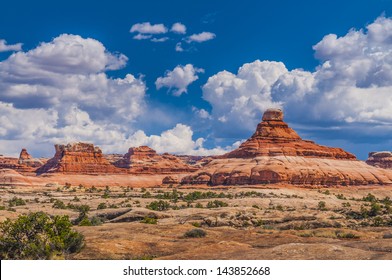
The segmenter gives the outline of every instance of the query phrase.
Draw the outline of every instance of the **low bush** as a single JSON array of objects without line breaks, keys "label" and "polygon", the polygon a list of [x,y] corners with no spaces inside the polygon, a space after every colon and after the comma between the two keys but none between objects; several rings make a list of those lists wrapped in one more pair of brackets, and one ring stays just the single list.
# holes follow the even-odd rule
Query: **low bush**
[{"label": "low bush", "polygon": [[208,234],[205,231],[199,228],[195,228],[195,229],[190,230],[185,233],[184,236],[184,237],[189,238],[199,238],[204,237]]},{"label": "low bush", "polygon": [[21,198],[13,197],[12,199],[8,201],[9,207],[19,206],[26,205],[26,202]]},{"label": "low bush", "polygon": [[67,216],[57,216],[51,217],[42,212],[37,212],[19,216],[17,220],[13,221],[9,219],[0,224],[0,259],[52,259],[65,258],[72,253],[79,252],[84,245],[84,236],[72,229],[72,225]]}]

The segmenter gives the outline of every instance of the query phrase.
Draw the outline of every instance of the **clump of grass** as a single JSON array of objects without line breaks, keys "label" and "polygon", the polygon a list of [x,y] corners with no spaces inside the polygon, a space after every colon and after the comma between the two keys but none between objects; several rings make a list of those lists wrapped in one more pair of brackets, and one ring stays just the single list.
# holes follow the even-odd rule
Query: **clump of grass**
[{"label": "clump of grass", "polygon": [[361,238],[359,236],[355,234],[350,232],[346,232],[336,231],[335,233],[337,238],[350,239],[357,239]]},{"label": "clump of grass", "polygon": [[60,200],[56,200],[52,206],[52,208],[59,209],[66,209],[67,207],[64,203],[64,202]]},{"label": "clump of grass", "polygon": [[205,231],[199,228],[195,228],[197,229],[193,229],[188,231],[184,234],[184,237],[189,238],[201,238],[206,236],[208,234]]},{"label": "clump of grass", "polygon": [[319,201],[318,205],[318,209],[322,211],[326,211],[327,209],[326,210],[326,205],[325,201]]},{"label": "clump of grass", "polygon": [[101,203],[97,206],[97,210],[106,209],[107,207],[106,203],[103,202]]},{"label": "clump of grass", "polygon": [[145,216],[141,222],[141,223],[150,224],[157,224],[157,218],[146,216]]}]

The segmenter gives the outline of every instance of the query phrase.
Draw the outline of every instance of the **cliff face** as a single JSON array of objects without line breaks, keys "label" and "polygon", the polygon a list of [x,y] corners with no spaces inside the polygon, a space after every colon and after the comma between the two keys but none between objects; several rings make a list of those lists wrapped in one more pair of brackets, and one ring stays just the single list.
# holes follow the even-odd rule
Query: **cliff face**
[{"label": "cliff face", "polygon": [[237,185],[277,183],[281,182],[295,184],[326,185],[355,185],[378,184],[392,184],[392,172],[381,170],[370,166],[363,162],[356,160],[355,156],[339,148],[333,148],[319,145],[311,141],[302,140],[296,132],[283,121],[283,111],[276,109],[269,109],[264,113],[262,121],[258,125],[255,133],[237,149],[213,160],[198,171],[182,179],[183,184]]},{"label": "cliff face", "polygon": [[184,163],[181,159],[176,156],[172,155],[166,153],[161,155],[157,154],[156,151],[147,146],[141,146],[139,147],[134,147],[130,148],[123,158],[115,162],[114,164],[116,167],[128,170],[129,173],[133,173],[137,174],[141,173],[148,174],[185,173],[192,172],[198,169],[197,168],[188,164]]},{"label": "cliff face", "polygon": [[79,142],[65,145],[55,145],[55,156],[49,160],[41,167],[37,170],[37,174],[58,172],[61,173],[88,174],[103,174],[124,173],[123,171],[110,164],[103,156],[102,151],[97,147],[92,144]]},{"label": "cliff face", "polygon": [[388,151],[383,151],[381,152],[373,152],[369,153],[369,156],[366,162],[368,164],[377,167],[387,169],[392,169],[392,152]]}]

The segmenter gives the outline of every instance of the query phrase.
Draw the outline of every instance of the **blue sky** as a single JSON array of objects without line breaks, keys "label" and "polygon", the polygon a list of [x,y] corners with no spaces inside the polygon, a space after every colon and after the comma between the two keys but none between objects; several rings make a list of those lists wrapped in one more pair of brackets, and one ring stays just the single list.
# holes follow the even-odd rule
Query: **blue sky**
[{"label": "blue sky", "polygon": [[[71,141],[89,141],[101,146],[105,152],[125,153],[129,146],[147,144],[161,152],[204,154],[220,153],[234,148],[252,134],[264,110],[269,107],[283,107],[287,121],[306,139],[310,139],[322,144],[342,147],[363,159],[372,150],[391,150],[392,110],[392,62],[389,54],[392,50],[392,1],[383,0],[353,1],[100,1],[69,1],[59,4],[47,1],[22,1],[1,3],[0,33],[0,154],[16,154],[23,146],[36,156],[50,156],[53,152],[52,144]],[[181,23],[179,31],[171,31],[174,23]]]}]

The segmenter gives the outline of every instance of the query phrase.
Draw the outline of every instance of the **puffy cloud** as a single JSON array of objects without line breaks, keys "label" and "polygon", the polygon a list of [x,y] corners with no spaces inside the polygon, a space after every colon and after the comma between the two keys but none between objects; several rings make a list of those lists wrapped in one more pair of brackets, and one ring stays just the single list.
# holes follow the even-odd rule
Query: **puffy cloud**
[{"label": "puffy cloud", "polygon": [[240,145],[238,141],[232,146],[228,146],[224,148],[220,147],[209,149],[203,148],[204,138],[199,138],[195,140],[192,139],[193,135],[193,131],[189,126],[182,124],[178,124],[173,128],[161,133],[161,135],[152,135],[148,136],[142,131],[138,131],[130,137],[128,143],[132,146],[148,145],[159,153],[169,152],[170,153],[192,155],[216,155],[225,153]]},{"label": "puffy cloud", "polygon": [[182,34],[186,34],[186,26],[183,24],[179,22],[173,24],[170,31],[175,33]]},{"label": "puffy cloud", "polygon": [[164,42],[170,39],[168,38],[170,37],[163,37],[161,38],[153,38],[152,37],[151,42],[159,42],[157,43],[161,42]]},{"label": "puffy cloud", "polygon": [[182,46],[181,42],[178,42],[175,47],[175,50],[178,52],[183,52],[184,50]]},{"label": "puffy cloud", "polygon": [[260,61],[244,64],[236,74],[225,71],[220,72],[209,78],[207,82],[203,87],[203,98],[212,105],[211,115],[214,121],[216,130],[224,135],[231,135],[231,130],[224,131],[220,123],[224,122],[226,127],[239,127],[244,130],[237,132],[241,135],[245,130],[251,131],[260,120],[262,112],[269,107],[283,107],[292,120],[297,123],[313,122],[320,125],[328,123],[337,126],[355,122],[360,123],[372,123],[367,127],[372,130],[375,123],[388,128],[392,122],[392,88],[392,19],[383,17],[379,17],[363,30],[350,30],[345,36],[339,37],[334,34],[326,35],[319,43],[314,46],[315,55],[321,62],[314,72],[305,71],[300,69],[287,70],[284,64],[279,62]]},{"label": "puffy cloud", "polygon": [[195,34],[194,34],[188,37],[187,40],[188,43],[192,42],[196,42],[199,43],[214,39],[216,36],[216,34],[209,32],[201,32],[203,33]]},{"label": "puffy cloud", "polygon": [[122,78],[109,78],[104,72],[122,68],[127,61],[127,57],[121,54],[109,53],[99,41],[90,38],[86,39],[76,35],[63,34],[47,43],[42,43],[36,48],[26,52],[15,53],[5,60],[0,62],[0,134],[3,139],[33,141],[34,143],[68,141],[91,141],[95,143],[115,146],[117,140],[123,141],[130,132],[136,129],[131,124],[144,113],[146,85],[142,79],[129,74]]},{"label": "puffy cloud", "polygon": [[[288,72],[283,63],[258,60],[252,63],[244,64],[238,71],[236,75],[227,71],[220,72],[209,78],[207,82],[203,87],[203,98],[212,105],[212,116],[216,121],[216,128],[218,132],[222,132],[231,134],[237,131],[239,135],[246,131],[253,130],[260,117],[261,112],[270,107],[281,107],[281,103],[273,101],[271,95],[271,87],[278,79],[282,75]],[[235,130],[231,129],[234,127],[238,128]]]},{"label": "puffy cloud", "polygon": [[167,33],[168,31],[167,27],[163,24],[152,24],[149,22],[146,22],[142,23],[138,23],[133,25],[130,30],[131,33],[136,32],[143,34],[160,34]]},{"label": "puffy cloud", "polygon": [[173,91],[173,95],[179,96],[183,93],[187,93],[187,88],[190,84],[198,79],[197,73],[203,73],[204,71],[203,69],[194,67],[192,64],[188,64],[184,66],[179,65],[175,67],[172,71],[166,71],[165,76],[163,77],[159,77],[155,83],[158,90],[163,87],[167,87],[170,89],[174,88],[177,89]]},{"label": "puffy cloud", "polygon": [[13,51],[21,51],[22,49],[22,43],[20,43],[9,45],[7,43],[4,39],[0,39],[0,52]]},{"label": "puffy cloud", "polygon": [[138,34],[134,36],[133,35],[133,39],[138,40],[146,40],[152,38],[152,35],[147,35],[139,33],[140,34]]}]

